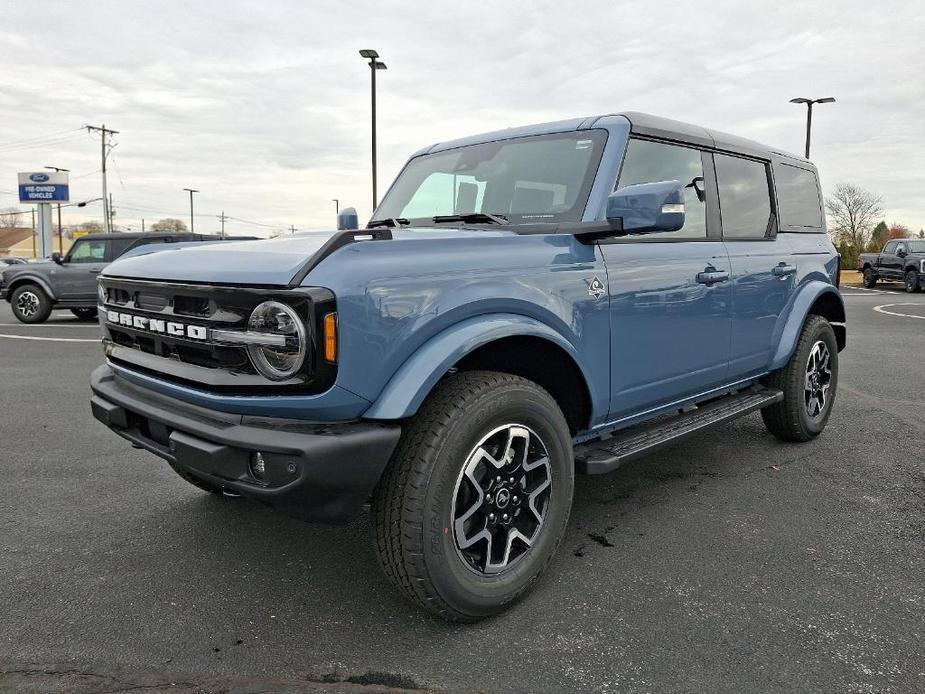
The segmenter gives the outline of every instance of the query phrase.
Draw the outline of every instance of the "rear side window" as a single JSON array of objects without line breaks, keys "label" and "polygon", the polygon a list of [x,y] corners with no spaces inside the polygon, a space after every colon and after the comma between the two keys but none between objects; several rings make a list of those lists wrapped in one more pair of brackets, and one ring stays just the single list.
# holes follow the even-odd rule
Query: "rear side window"
[{"label": "rear side window", "polygon": [[714,158],[715,163],[720,207],[724,238],[739,239],[763,239],[769,235],[771,215],[770,192],[766,163],[732,156],[717,154]]},{"label": "rear side window", "polygon": [[787,164],[776,164],[775,169],[775,181],[779,205],[780,223],[782,227],[801,228],[816,230],[822,230],[822,213],[816,172]]},{"label": "rear side window", "polygon": [[122,255],[131,245],[135,239],[111,239],[111,259],[115,259]]}]

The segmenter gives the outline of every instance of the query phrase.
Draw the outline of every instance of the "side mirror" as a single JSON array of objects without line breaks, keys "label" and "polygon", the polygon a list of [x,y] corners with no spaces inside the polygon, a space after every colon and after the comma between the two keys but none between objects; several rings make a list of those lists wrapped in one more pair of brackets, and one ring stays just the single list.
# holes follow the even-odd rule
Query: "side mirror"
[{"label": "side mirror", "polygon": [[619,189],[609,195],[607,201],[607,221],[622,219],[622,233],[631,233],[670,232],[679,230],[683,227],[685,219],[684,193],[682,184],[676,180],[663,181],[630,185]]},{"label": "side mirror", "polygon": [[905,258],[907,254],[905,250],[901,248],[902,249],[897,250],[896,255],[901,258]]},{"label": "side mirror", "polygon": [[63,263],[63,259],[62,255],[58,252],[53,252],[51,256],[51,260],[57,264],[62,265]]},{"label": "side mirror", "polygon": [[341,209],[337,216],[337,230],[356,230],[359,228],[358,221],[358,215],[356,209],[351,207]]}]

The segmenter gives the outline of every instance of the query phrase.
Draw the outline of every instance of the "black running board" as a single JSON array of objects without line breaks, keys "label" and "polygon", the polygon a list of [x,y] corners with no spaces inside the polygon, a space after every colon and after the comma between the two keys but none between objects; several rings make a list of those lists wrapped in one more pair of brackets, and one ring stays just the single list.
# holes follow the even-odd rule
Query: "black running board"
[{"label": "black running board", "polygon": [[647,454],[661,447],[673,444],[708,427],[734,419],[783,400],[783,391],[755,387],[722,397],[652,425],[639,425],[617,433],[610,438],[576,446],[574,452],[577,472],[585,474],[605,474],[629,461]]}]

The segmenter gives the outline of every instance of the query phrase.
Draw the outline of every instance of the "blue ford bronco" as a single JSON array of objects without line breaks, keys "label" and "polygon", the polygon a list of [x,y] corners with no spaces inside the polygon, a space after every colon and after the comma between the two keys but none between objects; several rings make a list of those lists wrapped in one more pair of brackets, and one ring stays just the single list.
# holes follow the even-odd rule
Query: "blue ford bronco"
[{"label": "blue ford bronco", "polygon": [[768,430],[782,441],[805,442],[823,432],[835,401],[839,353],[846,344],[845,309],[838,287],[839,258],[826,235],[817,173],[811,162],[741,138],[644,114],[623,113],[506,130],[427,147],[410,158],[364,229],[357,229],[352,209],[341,214],[338,231],[175,250],[117,260],[99,276],[99,311],[106,362],[92,373],[92,410],[96,418],[126,440],[165,459],[182,478],[207,492],[245,496],[307,521],[344,522],[368,504],[377,556],[387,577],[410,599],[449,620],[472,621],[500,612],[527,592],[556,551],[569,517],[575,473],[600,474],[717,423],[759,411]]}]

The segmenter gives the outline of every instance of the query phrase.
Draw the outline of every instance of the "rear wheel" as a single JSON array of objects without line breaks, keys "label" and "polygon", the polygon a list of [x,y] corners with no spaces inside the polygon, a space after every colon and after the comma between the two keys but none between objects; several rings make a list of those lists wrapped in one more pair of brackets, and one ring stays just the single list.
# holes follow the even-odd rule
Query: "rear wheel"
[{"label": "rear wheel", "polygon": [[50,299],[40,287],[33,284],[26,284],[14,290],[11,297],[11,305],[14,316],[21,322],[31,324],[44,322],[51,313],[52,308]]},{"label": "rear wheel", "polygon": [[571,437],[564,416],[550,394],[529,380],[505,374],[477,370],[452,376],[440,384],[407,427],[372,500],[373,534],[380,563],[388,579],[414,602],[452,621],[474,621],[500,612],[524,595],[532,586],[556,550],[567,522],[572,498],[574,471]]},{"label": "rear wheel", "polygon": [[762,409],[762,418],[768,430],[778,438],[785,441],[802,442],[808,441],[820,434],[826,425],[836,396],[838,372],[838,359],[837,344],[834,331],[826,319],[817,315],[810,315],[805,323],[795,351],[785,367],[769,376],[766,385],[783,391],[784,397],[782,401]]},{"label": "rear wheel", "polygon": [[91,320],[96,318],[98,313],[97,309],[94,307],[89,307],[85,308],[73,308],[69,310],[80,320]]},{"label": "rear wheel", "polygon": [[863,286],[866,288],[874,288],[877,283],[877,278],[870,267],[868,267],[863,269]]},{"label": "rear wheel", "polygon": [[919,276],[917,271],[913,269],[909,269],[905,274],[904,280],[905,290],[908,293],[916,293],[920,291],[919,280]]}]

